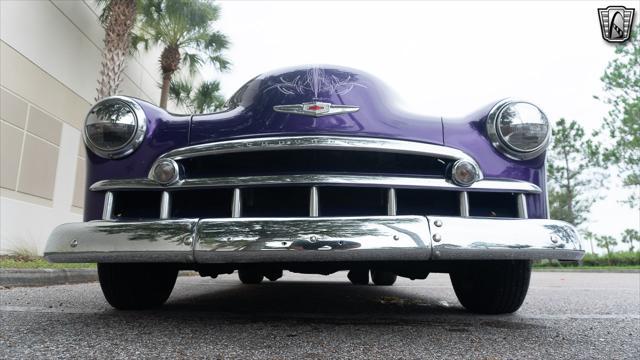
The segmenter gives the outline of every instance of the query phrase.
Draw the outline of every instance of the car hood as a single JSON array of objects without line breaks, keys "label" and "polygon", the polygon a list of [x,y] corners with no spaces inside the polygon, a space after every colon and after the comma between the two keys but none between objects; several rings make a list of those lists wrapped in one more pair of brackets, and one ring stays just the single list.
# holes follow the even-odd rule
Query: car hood
[{"label": "car hood", "polygon": [[[333,135],[379,137],[409,140],[443,145],[443,131],[441,117],[436,117],[411,114],[401,110],[390,100],[388,88],[373,76],[361,71],[343,67],[323,65],[324,66],[304,66],[282,69],[260,75],[254,78],[241,87],[229,100],[225,111],[211,114],[194,115],[191,124],[189,143],[193,145],[239,138],[286,135]],[[313,116],[278,112],[274,110],[274,106],[283,105],[297,105],[309,102],[318,102],[359,107],[358,111],[344,114],[321,116]]]}]

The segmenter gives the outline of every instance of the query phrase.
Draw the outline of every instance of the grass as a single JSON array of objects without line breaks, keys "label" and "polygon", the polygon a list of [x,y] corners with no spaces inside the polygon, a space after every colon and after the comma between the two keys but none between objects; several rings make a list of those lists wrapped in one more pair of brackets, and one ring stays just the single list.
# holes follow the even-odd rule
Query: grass
[{"label": "grass", "polygon": [[8,256],[0,256],[0,268],[25,269],[92,269],[96,267],[96,264],[92,263],[50,263],[41,257],[29,255],[30,256],[16,255],[10,255]]}]

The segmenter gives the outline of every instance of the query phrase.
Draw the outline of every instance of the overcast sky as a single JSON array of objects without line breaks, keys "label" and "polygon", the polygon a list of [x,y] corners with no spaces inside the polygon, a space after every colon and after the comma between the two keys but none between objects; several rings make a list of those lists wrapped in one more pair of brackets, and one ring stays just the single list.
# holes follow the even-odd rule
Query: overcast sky
[{"label": "overcast sky", "polygon": [[[507,2],[355,1],[283,2],[261,1],[221,1],[222,17],[217,26],[231,38],[232,45],[227,54],[233,63],[233,71],[223,75],[212,72],[206,77],[221,79],[224,95],[228,96],[249,79],[265,71],[300,64],[335,64],[361,69],[380,77],[406,102],[406,107],[417,112],[448,117],[464,115],[492,101],[506,97],[525,99],[537,104],[554,120],[560,117],[577,120],[589,130],[599,127],[608,108],[592,96],[601,94],[600,77],[609,60],[613,58],[614,46],[602,40],[596,8],[611,5],[623,5],[636,8],[635,26],[638,26],[638,2],[566,1]],[[593,208],[590,229],[597,233],[617,235],[625,228],[638,228],[638,213],[630,210],[616,202],[629,194],[621,190],[614,179],[610,179],[611,190],[602,193],[608,197]]]}]

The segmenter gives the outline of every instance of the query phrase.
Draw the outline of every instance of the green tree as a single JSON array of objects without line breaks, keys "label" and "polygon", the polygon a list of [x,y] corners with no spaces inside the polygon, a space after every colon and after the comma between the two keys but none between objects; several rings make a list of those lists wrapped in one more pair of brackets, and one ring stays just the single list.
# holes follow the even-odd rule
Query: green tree
[{"label": "green tree", "polygon": [[183,107],[192,113],[198,114],[212,112],[221,109],[224,105],[224,97],[219,93],[221,84],[217,81],[207,81],[203,82],[194,90],[191,82],[184,80],[172,80],[169,89],[170,98],[178,105]]},{"label": "green tree", "polygon": [[629,41],[615,47],[616,58],[609,63],[601,79],[606,94],[604,101],[612,107],[604,121],[602,127],[596,134],[606,136],[601,147],[603,164],[616,165],[624,186],[632,190],[632,194],[626,202],[631,208],[637,208],[639,217],[639,229],[640,227],[640,27],[636,27]]},{"label": "green tree", "polygon": [[628,244],[630,253],[634,251],[634,242],[640,242],[640,233],[638,230],[632,229],[625,229],[621,236],[621,242],[627,244]]},{"label": "green tree", "polygon": [[604,179],[604,174],[597,169],[591,162],[592,155],[590,141],[586,139],[584,129],[574,120],[567,122],[563,117],[555,123],[553,130],[553,144],[549,152],[547,168],[548,184],[548,192],[551,218],[566,221],[577,226],[581,224],[587,219],[591,206],[597,198],[594,194],[595,190],[601,187]]},{"label": "green tree", "polygon": [[211,64],[221,72],[229,68],[230,62],[224,57],[223,52],[228,47],[229,43],[226,36],[220,32],[211,29],[212,25],[219,18],[220,8],[211,1],[205,0],[145,0],[141,10],[142,19],[140,27],[133,37],[133,43],[136,48],[142,46],[146,49],[151,45],[158,45],[163,47],[159,62],[162,75],[160,106],[166,109],[169,96],[170,83],[174,73],[183,66],[187,67],[191,75],[195,74],[197,68],[206,64]]},{"label": "green tree", "polygon": [[595,239],[596,235],[593,232],[589,231],[584,231],[583,238],[589,241],[590,249],[592,254],[595,254],[595,251],[593,243]]},{"label": "green tree", "polygon": [[131,32],[136,23],[138,4],[138,0],[97,0],[98,4],[103,6],[101,14],[99,18],[105,31],[104,42],[104,46],[97,85],[97,95],[95,100],[97,101],[105,97],[116,95],[121,82],[127,56],[130,52],[131,39]]},{"label": "green tree", "polygon": [[617,245],[617,241],[614,237],[607,235],[603,235],[605,236],[596,236],[596,240],[597,246],[606,250],[607,254],[607,256],[610,256],[612,251],[613,251],[615,246]]}]

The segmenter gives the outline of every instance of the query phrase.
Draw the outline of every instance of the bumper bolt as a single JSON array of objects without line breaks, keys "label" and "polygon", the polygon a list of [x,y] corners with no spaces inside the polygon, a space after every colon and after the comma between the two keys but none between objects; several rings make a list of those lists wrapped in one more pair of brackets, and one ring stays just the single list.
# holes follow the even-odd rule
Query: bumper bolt
[{"label": "bumper bolt", "polygon": [[433,235],[432,238],[434,242],[440,242],[442,239],[441,235],[436,233],[436,234]]},{"label": "bumper bolt", "polygon": [[73,239],[70,244],[70,247],[74,248],[78,246],[78,242],[77,239]]},{"label": "bumper bolt", "polygon": [[434,224],[436,227],[441,227],[443,224],[441,220],[436,220],[435,219]]},{"label": "bumper bolt", "polygon": [[312,242],[316,242],[318,240],[317,236],[314,235],[310,237],[310,241]]},{"label": "bumper bolt", "polygon": [[396,242],[397,241],[401,238],[397,235],[394,235],[393,238]]},{"label": "bumper bolt", "polygon": [[551,242],[555,244],[556,243],[558,243],[559,239],[558,235],[552,234],[550,237]]},{"label": "bumper bolt", "polygon": [[188,246],[192,245],[193,241],[193,240],[192,236],[186,236],[183,241],[183,244]]}]

